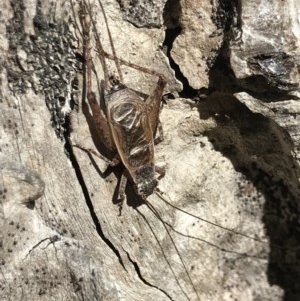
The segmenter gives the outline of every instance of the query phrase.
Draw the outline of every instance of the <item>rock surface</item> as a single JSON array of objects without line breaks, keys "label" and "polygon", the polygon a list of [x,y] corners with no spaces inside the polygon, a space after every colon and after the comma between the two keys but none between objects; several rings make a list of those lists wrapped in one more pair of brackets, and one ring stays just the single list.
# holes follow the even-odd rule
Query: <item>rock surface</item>
[{"label": "rock surface", "polygon": [[[165,139],[155,147],[156,164],[166,168],[166,174],[159,182],[159,192],[152,193],[144,203],[135,193],[131,184],[127,184],[126,197],[120,216],[120,205],[116,201],[117,186],[123,167],[107,168],[107,163],[95,155],[73,146],[79,145],[103,154],[103,146],[95,135],[85,97],[86,82],[83,75],[82,37],[78,1],[49,2],[24,0],[4,1],[0,3],[0,52],[0,151],[0,224],[0,300],[281,300],[298,300],[300,296],[299,231],[300,170],[299,85],[300,7],[297,1],[240,1],[237,7],[230,1],[160,1],[114,1],[102,0],[117,55],[124,60],[163,73],[168,81],[161,119]],[[142,94],[150,94],[158,79],[122,64],[124,83]],[[106,23],[98,0],[92,3],[93,17],[105,51],[112,53]],[[94,63],[93,88],[98,96],[97,80],[101,81],[104,76],[93,38],[91,49]],[[117,72],[115,63],[107,59],[109,75]]]}]

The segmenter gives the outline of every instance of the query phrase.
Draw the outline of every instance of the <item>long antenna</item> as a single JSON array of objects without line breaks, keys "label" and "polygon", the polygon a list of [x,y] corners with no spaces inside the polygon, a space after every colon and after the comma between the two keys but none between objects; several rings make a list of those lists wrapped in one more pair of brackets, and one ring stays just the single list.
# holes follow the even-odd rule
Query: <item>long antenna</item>
[{"label": "long antenna", "polygon": [[116,54],[116,53],[113,41],[110,30],[109,28],[107,19],[105,11],[101,1],[99,0],[98,1],[98,2],[101,8],[104,19],[106,26],[107,31],[108,33],[110,44],[112,51],[113,55],[113,59],[115,62],[116,66],[119,76],[120,81],[123,83],[123,77],[120,66],[119,60]]},{"label": "long antenna", "polygon": [[200,300],[200,298],[197,291],[195,286],[188,271],[188,269],[175,243],[173,238],[167,228],[165,223],[154,206],[146,200],[146,204],[148,207],[152,212],[158,219],[162,224],[166,231],[168,236],[170,239],[176,251],[177,255],[178,255],[183,266],[190,283],[193,289],[193,290],[197,296],[197,299]]},{"label": "long antenna", "polygon": [[[173,275],[176,282],[182,292],[188,301],[190,299],[187,294],[184,290],[178,279],[172,266],[167,257],[159,240],[155,232],[152,228],[149,222],[143,214],[137,209],[136,209],[139,214],[144,220],[147,224],[151,231],[162,252],[162,254],[165,260],[171,271],[172,275]],[[177,251],[176,245],[174,245],[174,242],[171,236],[170,238],[172,243],[175,247]],[[155,214],[153,210],[148,206],[148,202],[146,203],[149,209]],[[182,263],[182,257],[181,259],[180,253],[177,252],[181,261]],[[169,235],[170,237],[168,230],[166,230]],[[183,265],[185,268],[184,262]],[[194,286],[193,287],[194,289]]]},{"label": "long antenna", "polygon": [[95,37],[96,45],[97,49],[97,53],[100,61],[101,62],[104,74],[105,84],[107,85],[109,81],[108,70],[107,65],[105,60],[105,56],[103,46],[101,42],[99,34],[96,27],[96,24],[93,18],[92,13],[90,1],[88,1],[88,6],[86,3],[87,10],[91,21],[93,26]]},{"label": "long antenna", "polygon": [[157,188],[155,191],[158,197],[164,202],[175,209],[188,215],[194,218],[202,221],[209,224],[222,229],[240,236],[245,237],[252,240],[268,245],[269,244],[268,242],[252,236],[248,235],[244,233],[239,232],[233,229],[227,228],[223,226],[210,221],[195,215],[180,208],[175,206],[169,202],[162,196],[160,191]]}]

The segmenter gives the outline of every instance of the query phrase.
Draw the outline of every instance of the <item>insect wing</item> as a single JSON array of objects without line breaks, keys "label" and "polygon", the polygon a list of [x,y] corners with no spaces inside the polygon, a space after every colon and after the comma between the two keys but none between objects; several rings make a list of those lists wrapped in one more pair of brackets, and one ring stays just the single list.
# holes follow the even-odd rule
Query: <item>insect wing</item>
[{"label": "insect wing", "polygon": [[114,140],[123,163],[134,179],[134,171],[141,166],[154,161],[154,152],[153,133],[152,133],[144,101],[131,90],[127,88],[116,92],[107,97],[106,102],[107,114]]}]

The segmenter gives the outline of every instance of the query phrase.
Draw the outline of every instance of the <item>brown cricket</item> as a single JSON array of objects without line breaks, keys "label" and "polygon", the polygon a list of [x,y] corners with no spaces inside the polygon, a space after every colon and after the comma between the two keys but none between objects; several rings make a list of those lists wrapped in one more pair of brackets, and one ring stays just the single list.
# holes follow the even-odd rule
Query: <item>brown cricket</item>
[{"label": "brown cricket", "polygon": [[[163,75],[154,71],[121,60],[116,57],[112,41],[111,46],[114,55],[104,52],[96,26],[91,13],[91,5],[81,2],[80,20],[82,28],[84,42],[83,49],[86,68],[86,93],[88,102],[92,111],[98,135],[109,151],[116,155],[111,160],[89,149],[94,154],[108,162],[110,165],[114,166],[122,162],[125,168],[121,177],[118,194],[118,199],[122,200],[125,196],[125,189],[128,177],[134,185],[135,190],[138,195],[144,199],[148,196],[152,194],[158,183],[155,173],[159,173],[161,178],[164,174],[164,169],[155,165],[154,160],[154,144],[162,140],[162,135],[155,138],[159,125],[159,115],[160,111],[162,94],[166,85],[166,80]],[[122,83],[122,76],[119,65],[119,62],[152,75],[158,76],[158,81],[156,87],[145,101],[134,91]],[[104,71],[105,80],[100,83],[104,101],[104,111],[97,102],[95,94],[92,90],[91,83],[93,64],[90,51],[90,38],[89,34],[90,22],[93,27],[98,55]],[[120,79],[114,76],[108,77],[105,57],[113,59],[116,63]],[[106,16],[100,1],[103,15],[106,22]],[[109,29],[108,31],[111,40]]]}]

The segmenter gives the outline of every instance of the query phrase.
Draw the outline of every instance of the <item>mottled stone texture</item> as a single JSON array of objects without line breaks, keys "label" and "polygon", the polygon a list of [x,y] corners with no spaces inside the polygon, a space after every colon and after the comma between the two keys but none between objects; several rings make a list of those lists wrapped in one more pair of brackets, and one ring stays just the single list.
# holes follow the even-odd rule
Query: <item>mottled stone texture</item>
[{"label": "mottled stone texture", "polygon": [[299,66],[300,62],[299,49],[299,38],[300,32],[299,23],[300,1],[246,1],[242,3],[239,14],[241,21],[239,28],[240,34],[238,41],[232,41],[230,48],[230,64],[236,78],[237,78],[244,89],[250,89],[253,93],[274,92],[276,95],[281,93],[285,94],[291,93],[299,88]]},{"label": "mottled stone texture", "polygon": [[[295,0],[269,0],[209,1],[181,0],[153,1],[102,0],[107,23],[98,0],[90,1],[97,30],[90,29],[93,64],[92,89],[100,100],[100,83],[104,76],[95,39],[97,31],[106,53],[112,53],[108,30],[109,28],[117,56],[126,61],[163,73],[168,80],[161,116],[165,139],[155,147],[155,164],[165,167],[166,174],[159,182],[159,191],[148,197],[148,204],[135,194],[132,183],[128,183],[122,210],[116,199],[119,180],[124,169],[121,165],[113,168],[92,152],[72,147],[76,144],[106,156],[102,141],[95,133],[92,115],[85,98],[87,80],[84,75],[82,27],[79,20],[79,1],[1,0],[0,5],[0,271],[0,300],[94,300],[177,300],[206,300],[211,301],[232,300],[300,300],[300,267],[299,256],[300,218],[299,202],[300,198],[300,116],[299,92],[300,38],[300,2]],[[149,95],[157,83],[157,78],[122,64],[124,83],[144,96]],[[108,75],[117,73],[116,62],[107,58]]]}]

